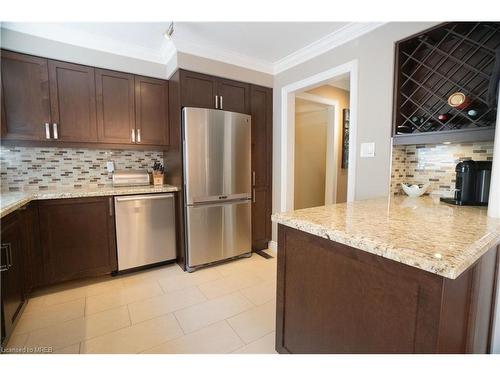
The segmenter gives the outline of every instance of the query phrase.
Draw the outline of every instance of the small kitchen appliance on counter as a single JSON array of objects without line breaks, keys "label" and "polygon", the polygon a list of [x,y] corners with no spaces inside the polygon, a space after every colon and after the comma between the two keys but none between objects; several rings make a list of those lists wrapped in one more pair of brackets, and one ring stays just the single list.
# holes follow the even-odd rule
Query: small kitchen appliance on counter
[{"label": "small kitchen appliance on counter", "polygon": [[490,181],[491,177],[492,161],[479,161],[467,160],[457,164],[456,169],[456,180],[455,193],[453,198],[445,198],[443,196],[440,200],[446,203],[457,205],[484,206],[488,205]]},{"label": "small kitchen appliance on counter", "polygon": [[112,178],[112,182],[113,186],[145,186],[150,184],[150,179],[147,170],[139,170],[125,169],[123,170],[117,170],[113,172]]}]

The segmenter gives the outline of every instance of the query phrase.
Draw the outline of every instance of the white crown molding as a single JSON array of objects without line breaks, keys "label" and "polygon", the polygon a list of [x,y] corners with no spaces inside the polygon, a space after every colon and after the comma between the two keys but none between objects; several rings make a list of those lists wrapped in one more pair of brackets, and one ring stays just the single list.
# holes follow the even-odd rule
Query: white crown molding
[{"label": "white crown molding", "polygon": [[20,23],[2,22],[2,28],[43,38],[71,45],[115,54],[162,64],[167,62],[166,57],[170,58],[175,52],[175,48],[171,43],[165,43],[163,48],[159,51],[139,46],[121,42],[114,39],[103,36],[98,36],[91,33],[62,26],[62,25],[48,23],[41,27],[36,24],[30,23]]},{"label": "white crown molding", "polygon": [[178,52],[189,54],[234,65],[272,75],[274,70],[272,63],[234,52],[218,47],[211,45],[203,45],[192,41],[176,39],[174,33],[174,43]]},{"label": "white crown molding", "polygon": [[275,75],[322,54],[345,43],[371,31],[385,24],[378,22],[350,23],[343,27],[273,63],[241,54],[215,46],[182,39],[174,34],[173,41],[166,41],[159,50],[124,43],[104,36],[100,36],[80,30],[76,30],[59,24],[45,24],[43,28],[34,23],[3,22],[0,27],[27,34],[72,45],[162,64],[166,64],[175,56],[177,52],[181,52],[225,63],[268,74]]},{"label": "white crown molding", "polygon": [[281,59],[273,64],[273,74],[277,74],[282,72],[322,54],[337,47],[363,35],[385,24],[385,22],[352,22],[345,26],[300,49]]}]

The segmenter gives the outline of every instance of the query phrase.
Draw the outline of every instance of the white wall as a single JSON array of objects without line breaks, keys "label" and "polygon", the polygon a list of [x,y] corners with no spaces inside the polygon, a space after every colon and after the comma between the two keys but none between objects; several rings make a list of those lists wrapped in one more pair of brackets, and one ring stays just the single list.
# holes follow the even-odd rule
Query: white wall
[{"label": "white wall", "polygon": [[[394,54],[394,45],[396,41],[435,25],[433,22],[409,22],[407,23],[390,23],[308,61],[279,74],[274,77],[273,152],[273,212],[277,212],[279,208],[281,185],[280,177],[281,134],[280,128],[281,122],[281,89],[287,85],[356,59],[359,65],[357,139],[359,151],[359,142],[376,142],[376,156],[372,158],[357,158],[355,199],[364,199],[372,197],[387,195],[389,191],[391,144],[392,98]],[[273,224],[273,240],[276,241],[276,225]]]}]

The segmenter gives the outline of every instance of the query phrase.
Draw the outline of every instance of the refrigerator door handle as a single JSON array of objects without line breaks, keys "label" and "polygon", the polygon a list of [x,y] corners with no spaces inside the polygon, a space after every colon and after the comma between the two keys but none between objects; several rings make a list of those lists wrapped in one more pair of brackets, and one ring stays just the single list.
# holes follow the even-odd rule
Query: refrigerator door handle
[{"label": "refrigerator door handle", "polygon": [[196,205],[212,203],[227,202],[250,200],[252,195],[247,193],[241,193],[243,194],[222,195],[214,196],[210,196],[197,198],[193,198],[192,202],[188,202],[188,205]]}]

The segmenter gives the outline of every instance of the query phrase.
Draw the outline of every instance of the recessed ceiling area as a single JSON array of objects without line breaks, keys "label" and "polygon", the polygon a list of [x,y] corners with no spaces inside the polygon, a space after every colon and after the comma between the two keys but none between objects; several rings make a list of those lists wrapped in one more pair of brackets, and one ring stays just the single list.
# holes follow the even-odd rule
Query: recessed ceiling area
[{"label": "recessed ceiling area", "polygon": [[4,22],[2,28],[8,29],[56,41],[159,63],[166,63],[178,51],[225,62],[272,74],[277,73],[326,51],[338,45],[372,30],[382,23],[326,22],[175,22],[175,28],[172,40],[167,40],[163,35],[171,21],[166,22],[114,22],[38,23]]}]

